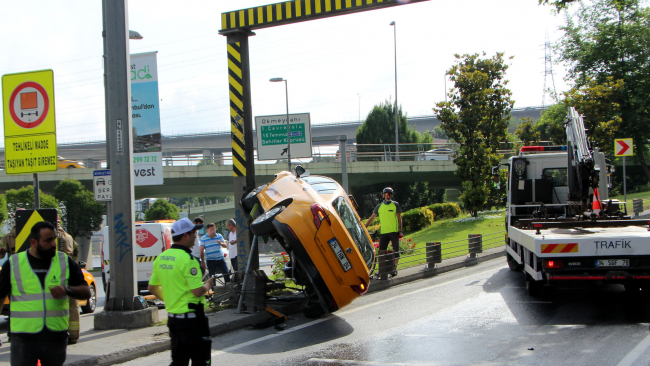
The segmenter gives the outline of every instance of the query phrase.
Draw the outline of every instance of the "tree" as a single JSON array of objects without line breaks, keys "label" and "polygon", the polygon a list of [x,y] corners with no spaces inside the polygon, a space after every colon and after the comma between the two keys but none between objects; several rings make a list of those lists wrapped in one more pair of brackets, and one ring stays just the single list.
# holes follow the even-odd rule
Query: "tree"
[{"label": "tree", "polygon": [[536,129],[540,134],[540,139],[543,141],[553,141],[554,144],[558,145],[562,145],[566,144],[566,131],[564,125],[567,114],[567,109],[566,105],[560,103],[551,106],[542,112],[541,116],[536,125]]},{"label": "tree", "polygon": [[541,139],[541,133],[536,127],[535,121],[529,117],[524,117],[521,124],[517,128],[515,134],[524,146],[529,146],[534,143],[538,143]]},{"label": "tree", "polygon": [[497,153],[501,142],[506,140],[510,112],[514,103],[511,99],[511,91],[506,88],[505,72],[508,68],[502,52],[490,58],[483,58],[478,54],[455,55],[457,61],[447,72],[454,84],[454,88],[448,93],[449,101],[437,103],[434,110],[448,136],[460,145],[454,156],[454,162],[457,166],[456,174],[460,176],[463,188],[461,199],[466,209],[475,217],[486,204],[492,206],[498,202],[498,195],[491,183],[491,171],[493,166],[498,166],[503,156]]},{"label": "tree", "polygon": [[446,132],[439,126],[435,126],[433,130],[433,137],[435,138],[448,140],[449,139]]},{"label": "tree", "polygon": [[0,224],[1,226],[8,217],[7,203],[5,195],[0,194]]},{"label": "tree", "polygon": [[636,159],[649,180],[650,172],[645,159],[649,149],[645,142],[650,138],[650,130],[647,126],[650,119],[650,108],[647,108],[647,97],[650,93],[650,17],[650,10],[646,7],[642,7],[639,0],[594,0],[589,4],[582,4],[573,16],[567,14],[566,25],[561,28],[565,33],[556,48],[560,60],[566,64],[570,77],[578,88],[590,85],[592,80],[601,85],[622,80],[624,84],[622,89],[616,97],[622,121],[614,137],[634,137],[636,142],[634,151]]},{"label": "tree", "polygon": [[65,206],[65,210],[61,210],[61,221],[67,232],[74,238],[90,238],[93,232],[100,230],[103,219],[104,207],[101,203],[95,201],[93,193],[85,189],[81,182],[75,179],[66,178],[57,185],[54,190],[54,197],[61,202]]},{"label": "tree", "polygon": [[[34,189],[32,185],[28,185],[17,190],[15,189],[11,189],[5,192],[6,205],[9,216],[9,221],[13,227],[15,223],[15,212],[18,208],[29,209],[34,209]],[[40,203],[40,208],[49,208],[60,209],[57,201],[53,196],[43,193],[39,189]]]},{"label": "tree", "polygon": [[179,211],[178,207],[168,202],[164,199],[157,199],[150,207],[149,209],[145,211],[145,220],[149,221],[170,219],[177,220],[179,219]]},{"label": "tree", "polygon": [[538,0],[540,5],[551,5],[555,7],[557,11],[560,11],[567,8],[571,3],[578,1],[579,0]]}]

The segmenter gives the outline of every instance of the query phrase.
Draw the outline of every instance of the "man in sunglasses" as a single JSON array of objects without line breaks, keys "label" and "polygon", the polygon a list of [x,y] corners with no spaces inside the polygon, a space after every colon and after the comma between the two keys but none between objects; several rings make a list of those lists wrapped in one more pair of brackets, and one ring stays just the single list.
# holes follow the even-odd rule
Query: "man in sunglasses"
[{"label": "man in sunglasses", "polygon": [[[401,209],[399,203],[392,200],[393,196],[393,188],[387,187],[382,190],[383,202],[376,206],[371,217],[367,221],[365,226],[367,227],[371,225],[374,219],[378,216],[380,221],[380,229],[379,250],[386,250],[390,241],[393,247],[393,251],[395,258],[395,267],[396,269],[400,256],[399,239],[403,236],[402,231],[402,226]],[[397,275],[397,270],[394,270],[393,275]]]}]

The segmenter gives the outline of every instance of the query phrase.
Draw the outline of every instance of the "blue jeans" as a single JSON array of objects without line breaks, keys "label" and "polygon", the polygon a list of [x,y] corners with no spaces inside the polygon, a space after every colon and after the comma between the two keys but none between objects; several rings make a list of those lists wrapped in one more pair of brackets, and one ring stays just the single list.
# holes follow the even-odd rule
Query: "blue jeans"
[{"label": "blue jeans", "polygon": [[11,352],[10,359],[11,365],[30,366],[36,366],[39,358],[42,366],[60,366],[64,364],[66,357],[66,350],[68,341],[68,337],[52,337],[45,338],[41,337],[35,338],[30,337],[24,338],[14,333],[11,338],[11,344],[10,348]]},{"label": "blue jeans", "polygon": [[224,278],[226,282],[230,282],[230,277],[228,267],[224,258],[217,260],[207,260],[207,265],[210,277],[220,273],[225,274]]}]

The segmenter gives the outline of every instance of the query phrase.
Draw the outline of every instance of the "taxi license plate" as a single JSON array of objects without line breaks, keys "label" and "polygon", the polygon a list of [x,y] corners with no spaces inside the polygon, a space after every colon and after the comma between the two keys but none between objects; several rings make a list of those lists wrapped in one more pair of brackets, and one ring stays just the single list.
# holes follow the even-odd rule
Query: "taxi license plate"
[{"label": "taxi license plate", "polygon": [[601,260],[596,260],[595,264],[597,268],[598,267],[629,267],[629,259],[603,259]]},{"label": "taxi license plate", "polygon": [[345,272],[346,272],[351,269],[351,265],[346,256],[340,245],[336,240],[335,238],[332,239],[328,241],[328,242]]}]

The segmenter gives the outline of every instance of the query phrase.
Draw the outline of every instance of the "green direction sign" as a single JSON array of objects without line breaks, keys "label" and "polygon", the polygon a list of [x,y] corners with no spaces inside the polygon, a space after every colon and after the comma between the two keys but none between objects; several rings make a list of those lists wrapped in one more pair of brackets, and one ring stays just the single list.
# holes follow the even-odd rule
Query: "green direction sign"
[{"label": "green direction sign", "polygon": [[[287,147],[287,115],[262,116],[255,117],[257,141],[258,160],[271,160],[286,159],[287,155],[285,150]],[[289,118],[291,145],[291,158],[308,158],[312,157],[310,114],[306,113],[301,114],[290,114]]]}]

